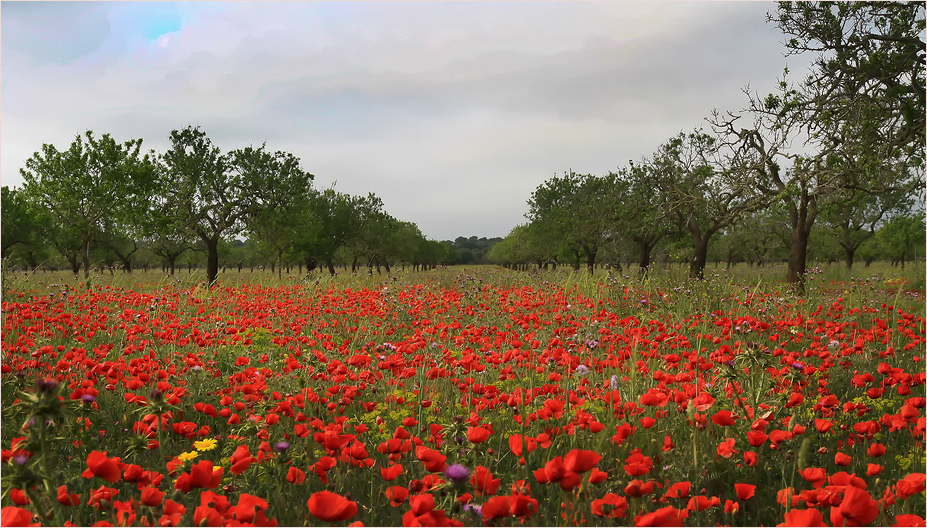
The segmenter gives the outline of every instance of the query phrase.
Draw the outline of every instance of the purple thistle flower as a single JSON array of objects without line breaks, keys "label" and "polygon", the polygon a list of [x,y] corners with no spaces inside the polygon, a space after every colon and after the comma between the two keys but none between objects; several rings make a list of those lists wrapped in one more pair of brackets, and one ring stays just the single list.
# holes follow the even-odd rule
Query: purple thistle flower
[{"label": "purple thistle flower", "polygon": [[463,482],[469,477],[470,473],[468,469],[464,466],[459,464],[455,464],[448,467],[445,471],[445,476],[449,479],[455,482]]}]

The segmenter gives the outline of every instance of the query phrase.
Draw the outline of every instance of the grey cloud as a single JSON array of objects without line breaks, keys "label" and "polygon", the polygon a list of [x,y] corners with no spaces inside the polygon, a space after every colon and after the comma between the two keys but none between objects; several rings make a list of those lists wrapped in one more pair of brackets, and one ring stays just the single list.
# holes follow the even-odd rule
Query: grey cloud
[{"label": "grey cloud", "polygon": [[[786,62],[776,29],[765,23],[765,12],[775,8],[773,3],[681,2],[540,2],[366,3],[344,2],[215,2],[163,7],[164,12],[178,9],[185,21],[181,30],[159,44],[131,40],[149,26],[145,4],[122,4],[102,16],[122,21],[99,53],[67,65],[41,63],[42,51],[28,55],[29,35],[9,36],[61,16],[59,11],[30,18],[25,10],[8,20],[7,3],[3,3],[3,46],[12,37],[20,45],[3,61],[3,178],[6,185],[21,163],[45,141],[68,141],[87,128],[123,139],[143,136],[146,147],[165,150],[170,130],[199,124],[223,151],[267,141],[268,149],[293,151],[322,188],[338,181],[337,189],[354,194],[377,193],[395,217],[416,222],[429,237],[443,239],[464,235],[502,236],[524,219],[527,198],[545,179],[568,170],[601,175],[649,154],[673,134],[703,125],[712,108],[737,110],[747,103],[740,91],[748,82],[761,91],[772,86]],[[77,42],[100,21],[91,9],[61,42]]]},{"label": "grey cloud", "polygon": [[13,52],[26,56],[35,61],[67,62],[92,53],[104,44],[111,33],[110,23],[104,2],[20,2],[4,1],[0,6],[4,26],[0,43],[4,53]]}]

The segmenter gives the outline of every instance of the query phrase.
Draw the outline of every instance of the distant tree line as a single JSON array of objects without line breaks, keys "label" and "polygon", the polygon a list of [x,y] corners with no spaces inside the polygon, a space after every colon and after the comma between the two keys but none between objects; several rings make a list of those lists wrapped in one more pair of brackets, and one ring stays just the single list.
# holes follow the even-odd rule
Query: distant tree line
[{"label": "distant tree line", "polygon": [[271,270],[324,268],[334,275],[339,264],[356,272],[359,267],[388,271],[398,263],[423,270],[452,262],[452,245],[426,239],[414,223],[398,220],[386,212],[382,200],[375,195],[357,196],[311,186],[314,176],[301,168],[299,159],[287,152],[272,152],[264,145],[223,152],[197,126],[171,132],[171,145],[167,153],[141,152],[142,139],[119,142],[107,134],[98,138],[90,131],[76,137],[66,151],[45,143],[20,169],[25,182],[21,189],[2,188],[2,257],[31,268],[64,260],[73,272],[89,279],[91,267],[101,266],[131,273],[134,267],[160,265],[172,274],[179,265],[205,267],[208,283],[216,283],[220,267],[269,266]]},{"label": "distant tree line", "polygon": [[768,19],[785,33],[788,53],[817,53],[810,75],[795,85],[784,75],[775,93],[762,97],[745,89],[749,104],[743,112],[714,112],[707,118],[708,128],[679,133],[658,147],[653,155],[603,176],[569,173],[551,178],[535,190],[529,200],[528,223],[518,226],[489,253],[492,261],[513,267],[562,263],[593,268],[599,261],[618,266],[635,260],[645,274],[655,253],[688,260],[690,277],[701,277],[712,250],[716,260],[756,262],[781,259],[788,261],[787,280],[801,287],[810,251],[829,260],[843,259],[850,268],[856,259],[886,258],[902,265],[924,243],[925,138],[924,3],[876,2],[780,2]]}]

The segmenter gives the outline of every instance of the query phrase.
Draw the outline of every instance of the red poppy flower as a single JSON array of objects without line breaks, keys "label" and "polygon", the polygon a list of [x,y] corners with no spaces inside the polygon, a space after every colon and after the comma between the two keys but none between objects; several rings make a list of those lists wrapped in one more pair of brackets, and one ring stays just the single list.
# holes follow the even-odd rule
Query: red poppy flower
[{"label": "red poppy flower", "polygon": [[704,511],[716,506],[720,506],[720,500],[717,496],[709,497],[698,495],[700,496],[693,497],[689,500],[686,509],[698,512]]},{"label": "red poppy flower", "polygon": [[718,444],[717,451],[718,455],[725,458],[729,458],[738,452],[734,447],[735,443],[735,439],[730,438]]},{"label": "red poppy flower", "polygon": [[725,503],[724,512],[728,514],[734,514],[739,511],[740,507],[739,503],[731,500],[726,500]]},{"label": "red poppy flower", "polygon": [[327,472],[336,465],[336,461],[333,457],[327,456],[323,456],[318,459],[318,461],[309,468],[312,471],[319,477],[320,481],[324,484],[328,484]]},{"label": "red poppy flower", "polygon": [[90,492],[87,504],[98,510],[103,509],[105,503],[111,504],[114,497],[119,491],[114,488],[107,488],[106,486],[102,486],[97,489]]},{"label": "red poppy flower", "polygon": [[511,515],[511,498],[508,496],[500,496],[498,497],[492,497],[484,503],[481,509],[481,513],[484,519],[490,519],[506,517]]},{"label": "red poppy flower", "polygon": [[33,515],[30,510],[13,506],[2,507],[0,511],[0,523],[4,526],[40,526],[40,523],[32,523]]},{"label": "red poppy flower", "polygon": [[616,518],[625,518],[629,506],[626,499],[614,493],[607,493],[603,498],[593,500],[591,506],[593,514],[601,517]]},{"label": "red poppy flower", "polygon": [[925,519],[919,515],[913,514],[901,514],[895,516],[895,524],[891,525],[893,527],[920,527],[925,526]]},{"label": "red poppy flower", "polygon": [[777,446],[780,443],[784,441],[790,440],[793,436],[792,432],[776,429],[769,432],[769,439],[771,443]]},{"label": "red poppy flower", "polygon": [[179,524],[182,517],[186,512],[186,507],[169,499],[164,500],[163,513],[158,522],[158,526],[176,526]]},{"label": "red poppy flower", "polygon": [[730,410],[721,410],[711,416],[711,421],[717,425],[722,426],[728,426],[735,425],[735,421]]},{"label": "red poppy flower", "polygon": [[829,420],[816,418],[815,421],[815,427],[818,432],[823,434],[830,430],[834,426],[833,422]]},{"label": "red poppy flower", "polygon": [[385,492],[386,497],[390,500],[392,506],[398,506],[405,502],[409,495],[409,491],[407,488],[400,486],[389,486]]},{"label": "red poppy flower", "polygon": [[631,477],[636,477],[644,475],[652,469],[653,465],[652,460],[638,451],[635,451],[626,459],[624,469]]},{"label": "red poppy flower", "polygon": [[440,452],[425,446],[417,446],[415,453],[417,458],[422,461],[427,471],[434,473],[442,472],[447,469],[446,461],[447,457],[441,454]]},{"label": "red poppy flower", "polygon": [[635,517],[635,526],[682,526],[685,519],[685,512],[679,510],[672,506],[668,506],[647,514],[639,515]]},{"label": "red poppy flower", "polygon": [[380,467],[381,475],[385,481],[390,481],[394,480],[403,472],[403,466],[399,464],[393,464],[388,467]]},{"label": "red poppy flower", "polygon": [[80,499],[78,494],[70,494],[68,493],[65,485],[60,485],[58,489],[57,501],[61,504],[65,506],[73,506],[79,503]]},{"label": "red poppy flower", "polygon": [[747,500],[753,497],[755,492],[756,486],[751,484],[741,483],[735,483],[735,489],[737,496],[739,500]]},{"label": "red poppy flower", "polygon": [[500,479],[494,479],[490,470],[483,466],[477,466],[470,478],[471,483],[474,487],[479,495],[494,495],[497,491],[500,485],[501,481]]},{"label": "red poppy flower", "polygon": [[845,489],[843,499],[838,507],[831,507],[831,514],[830,516],[831,524],[835,526],[866,526],[878,516],[880,509],[878,502],[872,499],[868,492],[855,486],[849,486]]},{"label": "red poppy flower", "polygon": [[88,456],[86,462],[88,469],[83,472],[83,476],[87,478],[97,476],[109,482],[114,483],[121,479],[121,470],[119,464],[120,458],[107,458],[106,453],[94,450]]},{"label": "red poppy flower", "polygon": [[302,484],[305,480],[305,473],[300,469],[296,467],[291,466],[288,470],[287,477],[287,481],[294,484]]},{"label": "red poppy flower", "polygon": [[21,506],[25,506],[31,503],[30,499],[26,496],[24,491],[18,488],[10,489],[10,495],[11,499],[16,505]]},{"label": "red poppy flower", "polygon": [[245,445],[238,445],[230,460],[232,465],[229,471],[233,474],[238,475],[248,469],[253,462],[258,460],[250,454],[249,448]]},{"label": "red poppy flower", "polygon": [[804,396],[799,393],[791,393],[785,407],[789,408],[797,406],[802,404],[804,400]]},{"label": "red poppy flower", "polygon": [[204,460],[192,466],[190,471],[191,481],[191,487],[212,489],[219,486],[225,468],[220,467],[214,469],[212,461]]},{"label": "red poppy flower", "polygon": [[624,489],[625,494],[631,497],[640,497],[652,493],[654,488],[654,481],[648,481],[647,483],[634,479]]},{"label": "red poppy flower", "polygon": [[835,453],[835,464],[842,466],[849,466],[852,462],[852,458],[848,455],[841,452]]},{"label": "red poppy flower", "polygon": [[702,412],[706,411],[713,406],[715,402],[715,398],[710,394],[706,392],[702,392],[697,396],[692,401],[696,410]]},{"label": "red poppy flower", "polygon": [[597,468],[592,468],[589,478],[588,482],[592,484],[600,483],[608,479],[608,473],[600,470]]},{"label": "red poppy flower", "polygon": [[410,510],[416,517],[427,513],[433,510],[436,504],[435,503],[433,495],[429,494],[421,494],[413,496],[410,500]]},{"label": "red poppy flower", "polygon": [[669,498],[687,498],[691,487],[691,482],[687,481],[685,481],[674,484],[667,489],[665,496]]},{"label": "red poppy flower", "polygon": [[583,473],[591,469],[601,460],[602,456],[594,451],[587,450],[573,449],[563,458],[563,466],[567,471],[571,471],[577,473]]},{"label": "red poppy flower", "polygon": [[537,449],[538,446],[536,441],[532,438],[526,437],[523,438],[521,434],[510,436],[508,440],[510,448],[514,455],[520,457],[523,455],[523,442],[524,444],[524,448],[529,453]]},{"label": "red poppy flower", "polygon": [[210,507],[200,505],[194,511],[194,524],[197,526],[201,526],[218,527],[223,525],[224,521],[224,516],[215,509]]},{"label": "red poppy flower", "polygon": [[880,457],[885,454],[886,450],[885,445],[878,443],[872,443],[867,449],[867,455],[874,457]]},{"label": "red poppy flower", "polygon": [[768,439],[768,435],[761,431],[755,430],[751,430],[747,432],[747,437],[749,444],[753,447],[758,447],[762,445]]},{"label": "red poppy flower", "polygon": [[784,527],[824,527],[828,526],[824,522],[823,514],[819,510],[813,509],[806,509],[802,510],[796,509],[792,509],[784,514],[785,522],[777,526]]},{"label": "red poppy flower", "polygon": [[485,441],[489,438],[490,434],[489,430],[485,428],[481,427],[474,427],[472,426],[467,428],[467,437],[470,442],[476,444],[481,443]]},{"label": "red poppy flower", "polygon": [[244,524],[252,524],[258,526],[267,526],[272,524],[266,517],[265,512],[269,504],[263,499],[243,492],[235,506],[228,509],[226,516]]},{"label": "red poppy flower", "polygon": [[815,488],[821,487],[824,483],[827,477],[826,470],[822,468],[806,468],[798,473],[807,481],[812,483]]},{"label": "red poppy flower", "polygon": [[896,486],[897,492],[900,498],[904,499],[918,493],[925,491],[925,477],[927,477],[924,473],[912,473],[900,480],[898,482]]},{"label": "red poppy flower", "polygon": [[152,507],[158,507],[163,501],[165,493],[160,491],[156,488],[148,486],[142,489],[142,491],[140,500],[142,504]]},{"label": "red poppy flower", "polygon": [[320,491],[313,494],[306,503],[311,514],[322,521],[333,522],[343,521],[354,516],[358,512],[357,504],[338,494],[327,491]]},{"label": "red poppy flower", "polygon": [[617,445],[621,445],[627,437],[628,437],[632,434],[634,430],[631,425],[627,423],[624,423],[616,427],[616,434],[611,437],[612,442]]}]

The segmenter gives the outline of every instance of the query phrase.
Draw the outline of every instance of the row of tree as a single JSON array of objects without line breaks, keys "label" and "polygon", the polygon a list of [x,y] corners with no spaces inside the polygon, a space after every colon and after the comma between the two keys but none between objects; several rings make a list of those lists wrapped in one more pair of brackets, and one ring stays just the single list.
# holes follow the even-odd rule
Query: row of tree
[{"label": "row of tree", "polygon": [[[907,262],[927,258],[925,219],[906,210],[878,220],[873,217],[864,226],[857,217],[842,221],[825,210],[810,232],[807,256],[809,262],[831,264],[841,260],[849,270],[859,260],[868,265],[877,260],[888,261],[903,268]],[[706,262],[732,267],[739,263],[758,265],[788,261],[792,234],[787,214],[780,205],[745,213],[737,222],[713,234],[707,250]],[[663,230],[648,230],[635,223],[616,233],[609,232],[596,244],[588,244],[596,249],[594,266],[604,266],[620,271],[633,265],[643,274],[657,263],[664,266],[685,263],[691,272],[696,249],[693,237],[667,221]],[[546,268],[567,265],[578,271],[589,260],[585,251],[564,243],[550,243],[550,239],[535,222],[515,227],[500,243],[494,245],[488,255],[491,262],[514,269]]]},{"label": "row of tree", "polygon": [[172,271],[179,256],[192,249],[204,251],[207,280],[214,284],[218,274],[220,245],[241,236],[257,242],[274,267],[296,261],[310,269],[323,265],[334,275],[336,257],[349,258],[353,269],[360,263],[388,269],[396,261],[428,268],[449,260],[449,245],[426,239],[414,223],[397,220],[385,211],[382,200],[374,195],[352,196],[332,189],[313,189],[313,175],[301,169],[299,160],[290,153],[268,151],[265,145],[223,152],[196,126],[170,133],[171,148],[163,154],[141,152],[141,139],[119,143],[106,133],[99,139],[90,131],[74,140],[66,151],[47,143],[27,161],[21,172],[25,184],[20,190],[3,187],[2,250],[4,259],[14,252],[29,265],[37,268],[51,247],[69,261],[76,274],[81,266],[89,280],[91,265],[91,246],[100,246],[119,259],[122,268],[131,272],[133,258],[144,251],[159,256]]},{"label": "row of tree", "polygon": [[876,2],[781,2],[769,19],[789,37],[786,43],[789,53],[817,52],[810,76],[795,85],[784,76],[774,93],[763,97],[745,90],[749,103],[745,111],[710,114],[708,131],[699,129],[670,138],[650,157],[604,176],[568,174],[550,179],[536,189],[529,200],[528,224],[516,227],[493,253],[498,262],[550,261],[567,254],[576,265],[583,259],[591,269],[603,247],[636,244],[642,271],[649,266],[652,249],[666,237],[683,234],[691,239],[690,277],[702,277],[710,243],[717,235],[732,232],[765,218],[788,227],[788,281],[800,285],[805,271],[810,237],[815,224],[825,224],[845,251],[847,264],[851,267],[856,249],[884,223],[905,223],[897,218],[912,217],[915,226],[923,226],[925,152],[924,3]]}]

